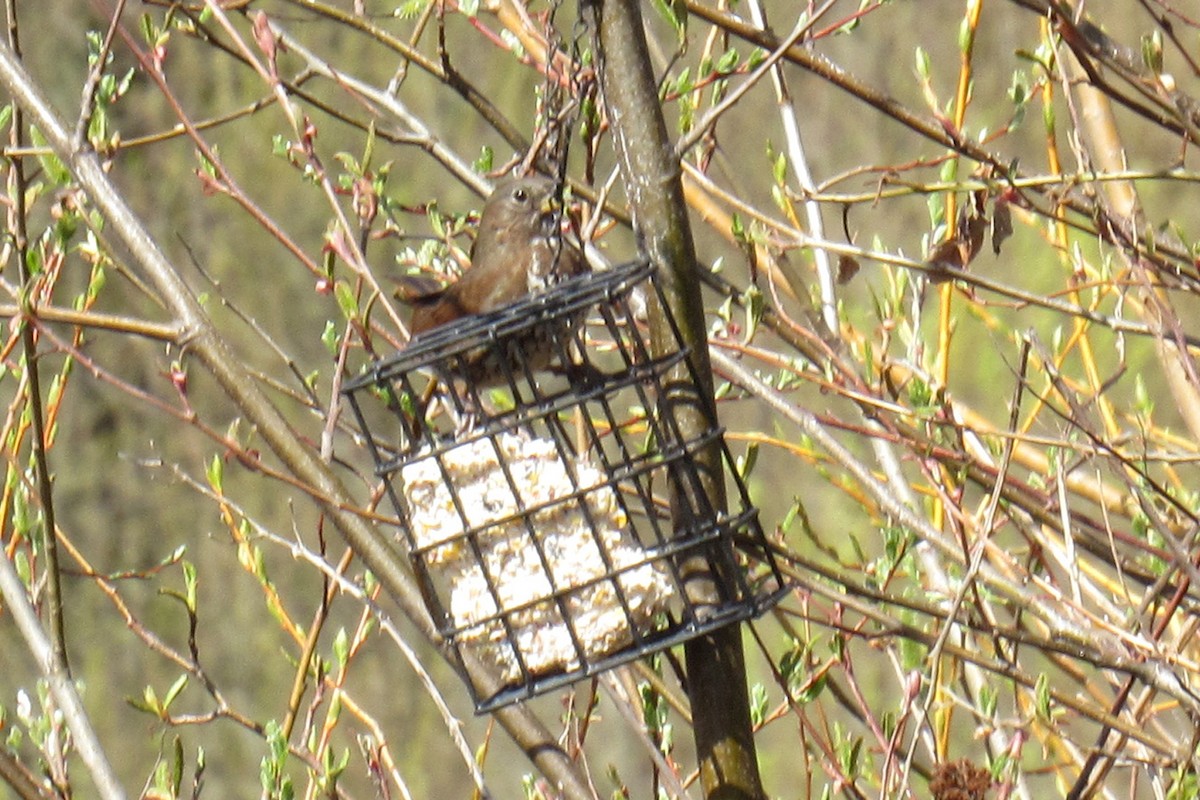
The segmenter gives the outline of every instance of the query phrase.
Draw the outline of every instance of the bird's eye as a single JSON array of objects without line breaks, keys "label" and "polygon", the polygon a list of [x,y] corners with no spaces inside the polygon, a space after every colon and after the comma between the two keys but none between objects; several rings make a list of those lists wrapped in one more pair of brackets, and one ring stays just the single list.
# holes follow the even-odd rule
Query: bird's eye
[{"label": "bird's eye", "polygon": [[528,194],[526,190],[522,188],[517,188],[513,194],[513,198],[517,201],[523,203],[528,199]]}]

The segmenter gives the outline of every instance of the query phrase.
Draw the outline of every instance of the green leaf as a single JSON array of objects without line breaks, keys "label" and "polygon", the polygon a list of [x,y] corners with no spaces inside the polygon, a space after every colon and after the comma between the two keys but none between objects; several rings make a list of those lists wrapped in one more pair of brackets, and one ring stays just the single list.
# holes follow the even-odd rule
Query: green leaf
[{"label": "green leaf", "polygon": [[716,65],[716,72],[723,74],[729,74],[735,70],[740,58],[738,51],[734,48],[730,48],[721,56]]},{"label": "green leaf", "polygon": [[1041,673],[1038,677],[1035,686],[1035,707],[1038,715],[1044,720],[1049,721],[1051,718],[1051,696],[1048,677],[1045,673]]},{"label": "green leaf", "polygon": [[392,13],[395,17],[406,20],[414,18],[422,12],[428,4],[428,0],[406,0]]},{"label": "green leaf", "polygon": [[929,55],[922,47],[917,47],[915,53],[915,66],[919,77],[924,81],[929,81],[931,74],[931,64]]},{"label": "green leaf", "polygon": [[589,141],[599,128],[599,119],[598,107],[595,101],[590,95],[583,98],[580,108],[579,118],[580,120],[580,139],[585,142]]},{"label": "green leaf", "polygon": [[1015,105],[1023,105],[1027,103],[1030,98],[1030,94],[1027,74],[1022,70],[1014,70],[1008,93],[1009,98]]},{"label": "green leaf", "polygon": [[688,14],[685,0],[653,0],[653,6],[666,21],[672,26],[676,33],[677,40],[681,49],[686,45]]},{"label": "green leaf", "polygon": [[844,658],[845,648],[846,643],[843,634],[836,632],[830,635],[830,650],[834,658],[840,661]]},{"label": "green leaf", "polygon": [[219,454],[214,454],[210,460],[206,473],[206,477],[211,488],[218,494],[222,493],[223,489],[223,470],[224,464],[223,460]]},{"label": "green leaf", "polygon": [[170,785],[173,797],[179,797],[183,774],[184,760],[182,738],[178,735],[173,738],[172,757],[171,776]]},{"label": "green leaf", "polygon": [[743,480],[748,480],[758,460],[759,446],[757,442],[751,442],[747,447],[745,455],[738,458],[738,464],[739,472]]},{"label": "green leaf", "polygon": [[163,700],[163,707],[165,711],[169,707],[186,686],[188,682],[188,674],[181,674],[168,690]]},{"label": "green leaf", "polygon": [[765,720],[768,701],[768,695],[764,686],[760,683],[756,683],[751,687],[750,696],[750,706],[751,722],[754,727],[758,727],[762,725]]},{"label": "green leaf", "polygon": [[[88,62],[89,66],[93,66],[99,61],[100,55],[103,49],[103,38],[100,32],[96,30],[90,30],[85,35],[88,46]],[[113,55],[110,50],[106,55],[106,64],[112,61]]]},{"label": "green leaf", "polygon": [[159,29],[153,17],[144,13],[139,19],[139,26],[144,42],[151,45],[156,44],[159,33]]},{"label": "green leaf", "polygon": [[1192,800],[1200,795],[1200,782],[1195,771],[1179,764],[1175,769],[1171,784],[1167,791],[1166,800]]},{"label": "green leaf", "polygon": [[1160,75],[1163,70],[1163,41],[1161,31],[1156,29],[1150,35],[1142,37],[1141,44],[1143,64],[1155,75]]},{"label": "green leaf", "polygon": [[367,140],[364,146],[364,151],[362,159],[362,163],[364,174],[372,169],[376,140],[376,130],[374,121],[372,120],[368,128],[367,134]]},{"label": "green leaf", "polygon": [[940,192],[929,193],[926,199],[927,208],[931,227],[935,229],[945,225],[945,195]]},{"label": "green leaf", "polygon": [[332,355],[337,355],[341,340],[340,329],[332,320],[327,320],[320,338],[327,350]]},{"label": "green leaf", "polygon": [[339,629],[335,637],[333,644],[334,657],[340,668],[344,669],[348,661],[349,649],[349,645],[348,636],[344,627]]},{"label": "green leaf", "polygon": [[527,53],[523,44],[519,38],[510,30],[506,28],[500,31],[500,37],[510,51],[519,59],[524,59]]},{"label": "green leaf", "polygon": [[774,180],[777,185],[782,185],[786,183],[788,162],[787,157],[785,153],[780,152],[775,158],[773,166],[773,176]]},{"label": "green leaf", "polygon": [[679,95],[683,95],[691,92],[694,88],[694,82],[692,81],[690,68],[685,67],[680,73],[674,82],[673,92]]},{"label": "green leaf", "polygon": [[152,686],[145,686],[143,692],[143,697],[142,702],[144,705],[145,709],[157,715],[161,715],[162,706],[159,701],[156,693]]},{"label": "green leaf", "polygon": [[332,793],[338,779],[345,770],[349,762],[350,752],[344,748],[340,757],[335,755],[333,748],[326,748],[322,764],[324,773],[322,780],[323,787],[327,792]]},{"label": "green leaf", "polygon": [[31,141],[39,151],[38,160],[51,182],[57,186],[64,186],[70,183],[71,178],[70,173],[66,166],[50,149],[47,142],[38,129],[35,127],[30,130]]},{"label": "green leaf", "polygon": [[327,720],[331,724],[336,723],[340,716],[343,706],[343,694],[339,692],[334,694],[330,703]]},{"label": "green leaf", "polygon": [[939,177],[942,182],[951,183],[957,179],[959,163],[957,159],[949,159],[943,163],[939,173]]},{"label": "green leaf", "polygon": [[30,512],[27,492],[23,488],[13,493],[11,518],[14,538],[18,541],[22,539],[26,539],[34,524],[34,519]]},{"label": "green leaf", "polygon": [[31,580],[32,574],[28,552],[23,549],[16,553],[15,560],[15,568],[18,576],[23,584],[29,585]]},{"label": "green leaf", "polygon": [[932,401],[933,395],[929,385],[918,376],[914,374],[908,385],[909,403],[917,409],[924,409],[929,407]]},{"label": "green leaf", "polygon": [[773,184],[771,187],[771,194],[773,202],[780,211],[787,215],[791,206],[790,202],[780,184]]},{"label": "green leaf", "polygon": [[182,566],[185,583],[185,596],[188,609],[194,614],[197,607],[197,590],[198,586],[197,573],[195,565],[187,561],[183,561]]},{"label": "green leaf", "polygon": [[359,311],[357,299],[352,289],[348,283],[342,280],[335,281],[335,295],[340,309],[347,319],[357,319]]},{"label": "green leaf", "polygon": [[1134,407],[1137,413],[1148,420],[1153,414],[1155,406],[1154,402],[1149,394],[1142,375],[1139,373],[1135,375],[1135,402]]},{"label": "green leaf", "polygon": [[695,109],[695,105],[690,95],[685,94],[680,96],[678,101],[679,109],[679,129],[682,135],[687,133],[694,127]]},{"label": "green leaf", "polygon": [[30,276],[39,276],[43,271],[43,262],[42,253],[39,248],[30,248],[26,251],[25,258],[26,268]]},{"label": "green leaf", "polygon": [[837,759],[844,775],[853,780],[857,777],[862,744],[861,736],[849,741],[843,736],[838,738],[839,742],[837,749]]},{"label": "green leaf", "polygon": [[288,744],[282,733],[282,729],[278,722],[274,720],[270,720],[266,726],[265,733],[269,751],[269,757],[278,764],[282,765],[288,756]]},{"label": "green leaf", "polygon": [[881,716],[879,726],[885,740],[891,740],[896,730],[896,717],[894,711],[885,711]]},{"label": "green leaf", "polygon": [[971,50],[974,39],[974,31],[967,16],[964,16],[960,23],[958,34],[958,46],[960,53],[966,54]]},{"label": "green leaf", "polygon": [[793,697],[794,701],[800,704],[807,704],[815,701],[822,693],[827,684],[828,678],[828,672],[823,672],[815,676],[811,681],[805,682],[801,682],[793,693]]},{"label": "green leaf", "polygon": [[779,524],[779,530],[785,533],[789,531],[797,518],[802,513],[802,501],[798,498],[794,497],[791,506]]},{"label": "green leaf", "polygon": [[986,719],[990,719],[994,717],[997,711],[998,699],[997,693],[991,688],[985,684],[980,687],[979,698],[980,715]]},{"label": "green leaf", "polygon": [[[144,698],[130,697],[126,697],[126,702],[136,710],[151,714],[157,714],[154,705],[148,703]],[[148,692],[153,695],[152,689],[146,688]]]},{"label": "green leaf", "polygon": [[444,239],[447,235],[447,231],[442,214],[438,210],[435,202],[428,204],[426,211],[428,220],[433,231],[434,235],[437,239]]},{"label": "green leaf", "polygon": [[339,177],[339,184],[342,188],[346,188],[352,185],[355,179],[363,174],[365,169],[365,165],[360,165],[357,159],[352,155],[348,153],[340,151],[334,154],[334,158],[349,175],[344,174]]},{"label": "green leaf", "polygon": [[744,244],[746,241],[746,232],[744,224],[739,214],[735,212],[731,217],[731,233],[737,243]]},{"label": "green leaf", "polygon": [[480,155],[473,163],[473,169],[480,174],[488,173],[493,169],[494,163],[494,151],[490,146],[484,145],[481,149]]}]

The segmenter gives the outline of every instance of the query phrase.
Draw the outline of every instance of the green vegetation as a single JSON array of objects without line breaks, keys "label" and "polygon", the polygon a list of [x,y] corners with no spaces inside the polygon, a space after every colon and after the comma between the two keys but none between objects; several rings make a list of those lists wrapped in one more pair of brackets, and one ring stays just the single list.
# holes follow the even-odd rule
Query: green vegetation
[{"label": "green vegetation", "polygon": [[[745,630],[749,711],[768,797],[1194,797],[1200,542],[1200,314],[1200,169],[1200,21],[1178,2],[1089,3],[1082,19],[1060,0],[665,1],[642,4],[663,112],[681,154],[722,424],[796,590]],[[494,178],[524,159],[557,111],[573,122],[566,171],[580,229],[611,262],[637,251],[591,36],[572,3],[284,0],[127,4],[114,24],[109,2],[13,5],[22,61],[84,152],[94,154],[189,296],[173,297],[51,129],[37,124],[8,70],[0,70],[6,222],[2,267],[0,546],[48,639],[46,655],[29,642],[8,586],[0,589],[0,797],[103,796],[103,781],[72,724],[86,719],[125,792],[150,797],[557,797],[566,774],[601,797],[702,796],[679,650],[539,698],[521,710],[543,727],[517,734],[512,718],[479,718],[395,574],[364,562],[366,536],[397,545],[393,518],[338,388],[373,359],[404,346],[406,312],[392,292],[402,278],[449,279],[465,266],[477,213]],[[67,714],[44,659],[68,667],[87,714]],[[226,344],[224,373],[204,329],[179,313],[192,301]],[[271,415],[290,426],[301,454],[281,452]],[[323,461],[350,500],[297,463]]]}]

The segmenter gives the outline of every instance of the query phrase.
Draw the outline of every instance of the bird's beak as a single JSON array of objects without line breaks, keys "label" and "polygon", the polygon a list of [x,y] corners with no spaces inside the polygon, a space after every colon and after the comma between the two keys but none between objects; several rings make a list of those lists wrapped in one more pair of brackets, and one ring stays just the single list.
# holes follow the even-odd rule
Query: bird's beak
[{"label": "bird's beak", "polygon": [[539,225],[541,226],[543,235],[552,236],[558,233],[564,216],[564,207],[558,192],[553,192],[544,198],[539,207]]},{"label": "bird's beak", "polygon": [[557,215],[562,209],[562,204],[557,192],[553,192],[542,201],[539,211],[542,215]]}]

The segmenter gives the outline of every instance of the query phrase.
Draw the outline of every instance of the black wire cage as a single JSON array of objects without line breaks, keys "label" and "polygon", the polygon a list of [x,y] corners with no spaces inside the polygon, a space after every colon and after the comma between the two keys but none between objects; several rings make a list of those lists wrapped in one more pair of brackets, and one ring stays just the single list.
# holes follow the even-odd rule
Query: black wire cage
[{"label": "black wire cage", "polygon": [[[669,355],[653,356],[644,319],[649,292],[667,309],[653,269],[642,261],[580,275],[500,310],[431,330],[343,387],[403,525],[404,542],[433,619],[459,656],[490,664],[499,681],[467,679],[478,713],[523,700],[766,611],[786,592],[786,585],[719,427],[673,319],[666,315],[677,345]],[[693,403],[706,423],[698,433],[676,422],[679,403]],[[729,511],[720,511],[712,493],[725,493]],[[706,474],[705,463],[721,473]]]}]

